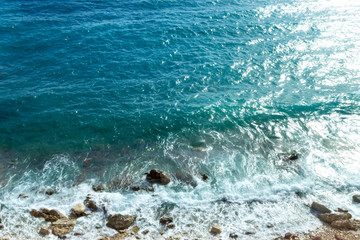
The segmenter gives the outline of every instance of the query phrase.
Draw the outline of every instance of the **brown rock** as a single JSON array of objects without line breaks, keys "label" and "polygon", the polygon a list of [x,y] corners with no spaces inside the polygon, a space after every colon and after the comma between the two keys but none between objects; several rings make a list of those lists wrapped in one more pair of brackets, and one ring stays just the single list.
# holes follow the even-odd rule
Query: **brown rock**
[{"label": "brown rock", "polygon": [[0,230],[4,229],[4,226],[2,225],[0,225]]},{"label": "brown rock", "polygon": [[25,194],[19,194],[18,198],[27,198],[29,197]]},{"label": "brown rock", "polygon": [[163,171],[155,169],[151,170],[150,173],[147,173],[146,179],[150,182],[153,183],[162,184],[160,185],[165,185],[169,183],[170,183],[170,178],[169,174]]},{"label": "brown rock", "polygon": [[149,232],[149,230],[145,230],[141,233],[144,235],[148,234]]},{"label": "brown rock", "polygon": [[39,218],[41,217],[45,219],[45,221],[54,222],[58,220],[63,218],[67,218],[66,216],[57,210],[53,209],[51,210],[44,208],[45,209],[40,209],[40,211],[38,211],[34,209],[31,210],[30,213],[33,217]]},{"label": "brown rock", "polygon": [[359,203],[360,203],[360,195],[354,195],[353,197],[353,201]]},{"label": "brown rock", "polygon": [[285,239],[291,239],[292,235],[289,231],[288,233],[285,234]]},{"label": "brown rock", "polygon": [[205,174],[201,174],[203,182],[204,180],[205,182],[208,178],[209,177]]},{"label": "brown rock", "polygon": [[101,184],[97,185],[92,185],[92,189],[96,192],[103,192],[105,189],[103,185]]},{"label": "brown rock", "polygon": [[319,236],[315,236],[311,239],[314,240],[324,240]]},{"label": "brown rock", "polygon": [[331,210],[330,210],[325,206],[319,203],[315,202],[313,202],[311,206],[312,209],[322,213],[331,213]]},{"label": "brown rock", "polygon": [[78,204],[74,206],[71,210],[70,218],[78,218],[83,216],[87,216],[89,214],[85,212],[85,206],[81,204]]},{"label": "brown rock", "polygon": [[211,230],[210,231],[211,234],[216,235],[221,233],[222,231],[221,227],[217,225],[216,226],[212,226]]},{"label": "brown rock", "polygon": [[136,220],[136,216],[132,215],[111,214],[108,219],[108,221],[107,226],[116,230],[122,230],[126,229],[132,225],[135,221]]},{"label": "brown rock", "polygon": [[61,237],[71,232],[73,229],[76,223],[76,220],[72,219],[64,218],[62,219],[60,219],[52,223],[50,228],[51,228],[53,234],[57,236]]},{"label": "brown rock", "polygon": [[169,229],[174,229],[175,228],[175,224],[170,224],[166,227]]},{"label": "brown rock", "polygon": [[88,195],[84,201],[84,205],[92,211],[97,211],[98,209],[97,204],[96,206],[95,200],[94,202],[91,198],[91,195]]},{"label": "brown rock", "polygon": [[173,218],[171,217],[167,217],[169,218],[161,218],[160,221],[161,224],[165,225],[169,223],[172,223],[173,222]]},{"label": "brown rock", "polygon": [[297,160],[298,158],[298,154],[295,153],[291,154],[288,158],[288,160]]},{"label": "brown rock", "polygon": [[338,240],[346,240],[344,238],[337,234],[335,234],[335,239]]},{"label": "brown rock", "polygon": [[356,230],[360,229],[360,221],[356,220],[352,220],[349,219],[345,220],[338,220],[331,222],[331,225],[329,225],[333,228],[341,230],[351,230],[358,231]]},{"label": "brown rock", "polygon": [[140,227],[139,226],[135,226],[131,228],[131,231],[135,233],[138,233],[140,229]]},{"label": "brown rock", "polygon": [[47,189],[49,190],[46,190],[45,194],[50,195],[52,195],[56,193],[56,190],[52,189]]},{"label": "brown rock", "polygon": [[245,235],[252,235],[256,233],[248,231],[247,231],[246,230]]},{"label": "brown rock", "polygon": [[43,236],[49,235],[50,233],[50,229],[46,226],[42,226],[40,229],[39,234]]},{"label": "brown rock", "polygon": [[347,213],[348,211],[348,210],[340,208],[339,209],[338,207],[337,212]]},{"label": "brown rock", "polygon": [[331,214],[325,213],[327,214],[319,214],[317,217],[322,221],[330,224],[335,221],[342,220],[346,220],[351,218],[352,217],[351,214],[347,213],[341,213]]}]

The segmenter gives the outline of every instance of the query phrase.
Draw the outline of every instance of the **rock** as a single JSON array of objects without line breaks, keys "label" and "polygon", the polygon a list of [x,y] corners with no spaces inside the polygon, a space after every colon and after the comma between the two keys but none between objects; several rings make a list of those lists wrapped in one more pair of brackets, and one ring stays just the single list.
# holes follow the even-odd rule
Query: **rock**
[{"label": "rock", "polygon": [[75,231],[74,236],[83,236],[84,234],[85,233],[80,233],[76,232]]},{"label": "rock", "polygon": [[96,192],[103,192],[105,189],[103,185],[101,184],[97,185],[92,185],[92,189]]},{"label": "rock", "polygon": [[353,201],[359,203],[360,203],[360,195],[354,195],[353,197]]},{"label": "rock", "polygon": [[140,229],[140,227],[139,226],[135,226],[131,228],[131,231],[135,233],[138,233]]},{"label": "rock", "polygon": [[247,231],[246,230],[245,235],[252,235],[256,233],[248,231]]},{"label": "rock", "polygon": [[70,218],[78,218],[83,216],[87,216],[89,214],[85,212],[85,206],[81,204],[78,204],[74,206],[71,210]]},{"label": "rock", "polygon": [[84,201],[84,205],[92,211],[97,211],[98,209],[97,204],[96,206],[95,200],[94,202],[91,198],[91,195],[88,195]]},{"label": "rock", "polygon": [[298,154],[295,153],[291,154],[288,158],[288,160],[297,160],[298,158]]},{"label": "rock", "polygon": [[351,218],[352,217],[351,214],[347,213],[341,213],[331,214],[325,213],[327,214],[319,214],[317,217],[322,221],[330,224],[335,221],[342,220],[347,220]]},{"label": "rock", "polygon": [[19,194],[18,198],[28,198],[28,195],[24,194]]},{"label": "rock", "polygon": [[136,186],[135,186],[131,188],[131,190],[136,191],[144,190],[145,191],[152,192],[155,190],[151,187],[147,187],[147,188]]},{"label": "rock", "polygon": [[208,178],[209,177],[205,174],[201,174],[203,182],[204,180],[205,182]]},{"label": "rock", "polygon": [[289,231],[288,233],[286,233],[284,237],[286,238],[284,239],[291,239],[292,235]]},{"label": "rock", "polygon": [[170,224],[166,227],[169,229],[174,229],[175,228],[175,224]]},{"label": "rock", "polygon": [[148,234],[149,232],[149,230],[145,230],[141,233],[144,235]]},{"label": "rock", "polygon": [[0,225],[0,230],[4,229],[4,226],[2,225]]},{"label": "rock", "polygon": [[356,220],[352,220],[348,219],[346,220],[338,220],[331,222],[330,226],[333,228],[341,230],[351,230],[358,231],[356,230],[360,229],[360,221]]},{"label": "rock", "polygon": [[340,208],[339,209],[338,207],[337,212],[347,213],[348,211],[348,210]]},{"label": "rock", "polygon": [[63,218],[51,223],[51,229],[53,234],[59,237],[61,237],[71,232],[73,229],[76,223],[76,220],[73,219]]},{"label": "rock", "polygon": [[163,185],[170,183],[170,178],[169,174],[163,171],[155,169],[154,169],[150,171],[151,172],[146,174],[146,179],[151,183],[155,183]]},{"label": "rock", "polygon": [[50,233],[50,229],[46,226],[42,226],[40,229],[39,234],[43,236],[49,235]]},{"label": "rock", "polygon": [[45,219],[45,221],[54,222],[58,220],[63,218],[67,218],[66,216],[57,210],[54,209],[50,210],[49,210],[45,208],[38,211],[34,209],[31,210],[30,213],[33,217],[39,218],[41,217]]},{"label": "rock", "polygon": [[216,226],[212,226],[211,230],[210,231],[211,234],[216,235],[221,233],[222,231],[221,227],[217,225]]},{"label": "rock", "polygon": [[122,230],[126,229],[132,225],[135,221],[136,220],[136,216],[132,215],[111,214],[108,219],[108,221],[107,226],[116,230]]},{"label": "rock", "polygon": [[177,170],[171,173],[175,176],[175,178],[184,183],[193,186],[191,187],[196,187],[197,185],[197,183],[194,178],[191,174],[183,170]]},{"label": "rock", "polygon": [[273,228],[274,226],[274,225],[270,223],[265,226],[268,228]]},{"label": "rock", "polygon": [[346,240],[344,238],[337,234],[335,234],[335,239],[338,240]]},{"label": "rock", "polygon": [[319,236],[315,236],[311,239],[314,240],[324,240]]},{"label": "rock", "polygon": [[161,218],[160,221],[161,224],[165,225],[169,223],[172,223],[173,222],[173,218],[171,217],[167,217],[169,218]]},{"label": "rock", "polygon": [[52,189],[47,189],[49,190],[46,190],[45,194],[50,195],[52,195],[56,193],[56,190]]},{"label": "rock", "polygon": [[330,210],[325,206],[319,203],[315,202],[313,202],[311,206],[311,209],[315,210],[322,213],[331,213],[331,210]]},{"label": "rock", "polygon": [[238,235],[234,233],[230,233],[229,236],[229,238],[237,239],[238,237]]}]

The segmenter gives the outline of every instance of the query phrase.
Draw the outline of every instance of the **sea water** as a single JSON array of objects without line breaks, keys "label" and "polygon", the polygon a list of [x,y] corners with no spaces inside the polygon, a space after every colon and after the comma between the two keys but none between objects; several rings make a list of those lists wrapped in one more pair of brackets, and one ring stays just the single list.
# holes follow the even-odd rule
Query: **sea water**
[{"label": "sea water", "polygon": [[[360,64],[360,2],[356,0],[242,0],[183,0],[88,0],[42,1],[0,0],[0,217],[4,226],[0,236],[12,239],[43,239],[37,234],[44,221],[30,216],[29,210],[45,207],[59,210],[67,215],[75,204],[82,203],[88,194],[105,209],[79,219],[68,239],[94,239],[117,233],[106,226],[106,218],[110,213],[132,214],[138,216],[135,225],[150,232],[142,239],[164,239],[170,236],[206,239],[214,238],[209,232],[212,225],[220,225],[223,231],[218,237],[224,239],[234,232],[244,239],[271,239],[287,232],[307,231],[322,225],[308,208],[312,201],[318,201],[332,209],[345,208],[356,218],[360,218],[360,208],[352,202],[352,195],[360,193]],[[171,184],[149,186],[143,174],[154,168],[164,170],[171,175]],[[159,223],[160,217],[174,217],[175,228],[168,230]],[[103,184],[106,190],[100,193],[92,190],[92,184]],[[133,186],[143,186],[151,191],[131,191]],[[300,157],[290,162],[286,157],[295,153]],[[44,192],[50,188],[57,191],[49,197]],[[19,194],[26,194],[29,198],[18,198]],[[205,182],[202,178],[203,173],[209,177]],[[53,234],[44,239],[57,239]]]}]

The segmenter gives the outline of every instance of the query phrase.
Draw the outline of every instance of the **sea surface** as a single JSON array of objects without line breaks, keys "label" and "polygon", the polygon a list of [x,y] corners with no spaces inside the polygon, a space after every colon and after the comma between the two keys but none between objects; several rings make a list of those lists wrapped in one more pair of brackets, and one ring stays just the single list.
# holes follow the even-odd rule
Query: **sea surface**
[{"label": "sea surface", "polygon": [[[59,239],[53,235],[43,238],[36,233],[45,222],[30,216],[29,210],[45,207],[59,210],[66,214],[89,194],[105,209],[81,218],[67,239],[97,239],[117,232],[105,226],[107,213],[136,214],[136,224],[142,229],[151,231],[142,239],[161,239],[183,233],[187,238],[211,239],[209,229],[214,225],[220,225],[223,231],[218,238],[227,239],[230,233],[236,233],[243,239],[271,239],[287,232],[307,231],[322,225],[308,208],[312,201],[319,201],[332,209],[347,208],[355,218],[360,218],[360,207],[352,202],[352,195],[360,193],[360,0],[149,0],[0,0],[0,217],[4,226],[0,236],[12,239]],[[166,186],[148,185],[143,174],[155,168],[170,172],[172,182]],[[174,217],[175,229],[166,230],[159,222],[160,217]],[[106,190],[101,193],[92,191],[92,184],[103,184]],[[131,191],[134,186],[145,187],[148,191]],[[50,188],[57,191],[49,197],[44,192]],[[290,154],[298,154],[298,160],[287,160]],[[19,194],[26,194],[29,198],[18,198]],[[202,174],[209,176],[205,182]]]}]

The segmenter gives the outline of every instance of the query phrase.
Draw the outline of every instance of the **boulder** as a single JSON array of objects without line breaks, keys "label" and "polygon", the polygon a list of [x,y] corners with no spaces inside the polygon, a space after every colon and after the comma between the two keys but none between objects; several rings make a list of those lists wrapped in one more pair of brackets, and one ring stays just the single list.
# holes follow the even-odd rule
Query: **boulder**
[{"label": "boulder", "polygon": [[284,238],[287,239],[291,239],[292,235],[290,232],[289,232],[285,234]]},{"label": "boulder", "polygon": [[73,219],[63,218],[51,223],[51,229],[53,234],[59,237],[61,237],[71,232],[73,229],[76,223],[76,220]]},{"label": "boulder", "polygon": [[237,239],[238,237],[238,235],[234,233],[230,233],[229,236],[229,238]]},{"label": "boulder", "polygon": [[204,173],[202,173],[201,176],[202,176],[202,180],[205,181],[209,178],[208,175],[207,175]]},{"label": "boulder", "polygon": [[92,185],[92,189],[96,192],[103,192],[105,189],[103,185],[101,184],[97,185]]},{"label": "boulder", "polygon": [[135,226],[131,228],[131,231],[134,233],[138,233],[140,229],[140,227],[139,226]]},{"label": "boulder", "polygon": [[40,211],[38,211],[34,209],[31,210],[30,213],[33,217],[39,218],[41,217],[45,219],[45,221],[52,222],[54,222],[58,220],[63,218],[67,218],[66,216],[57,210],[53,209],[51,210],[44,208],[45,209],[40,209]]},{"label": "boulder", "polygon": [[71,210],[70,218],[78,218],[83,216],[87,216],[89,214],[85,212],[85,206],[81,204],[78,204],[74,206]]},{"label": "boulder", "polygon": [[166,227],[169,229],[174,229],[175,228],[175,224],[170,224]]},{"label": "boulder", "polygon": [[136,220],[136,216],[132,215],[131,215],[111,214],[108,219],[107,226],[116,230],[122,230],[126,229],[132,225],[135,221]]},{"label": "boulder", "polygon": [[149,172],[151,173],[147,173],[146,176],[147,181],[149,181],[151,183],[155,183],[163,185],[170,183],[170,178],[169,174],[163,171],[155,169],[154,169]]},{"label": "boulder", "polygon": [[342,213],[330,214],[327,213],[323,214],[319,214],[317,217],[322,221],[330,224],[335,221],[342,220],[347,220],[351,218],[352,217],[351,214],[347,213]]},{"label": "boulder", "polygon": [[96,206],[95,200],[94,202],[91,198],[91,195],[88,195],[84,201],[84,205],[92,211],[97,211],[98,209],[97,204]]},{"label": "boulder", "polygon": [[169,218],[161,218],[160,221],[161,224],[165,225],[169,223],[172,223],[173,222],[173,218],[171,217],[167,217]]},{"label": "boulder", "polygon": [[216,235],[221,233],[222,231],[221,227],[217,225],[216,226],[212,226],[211,230],[210,231],[211,234]]},{"label": "boulder", "polygon": [[355,220],[347,219],[345,220],[338,220],[331,222],[331,225],[329,225],[333,228],[341,230],[352,230],[356,231],[360,229],[360,222],[359,220]]},{"label": "boulder", "polygon": [[45,194],[50,195],[52,195],[56,193],[56,190],[52,189],[47,189],[49,190],[46,190]]},{"label": "boulder", "polygon": [[359,203],[360,203],[360,195],[354,195],[353,197],[353,201]]},{"label": "boulder", "polygon": [[315,202],[313,202],[311,206],[311,210],[312,209],[319,212],[324,213],[331,213],[331,210],[330,210],[325,206],[319,203]]},{"label": "boulder", "polygon": [[290,160],[297,160],[298,158],[298,154],[294,153],[290,155],[289,155],[287,159]]},{"label": "boulder", "polygon": [[50,234],[50,229],[46,226],[42,226],[40,229],[39,233],[41,236],[45,236]]}]

